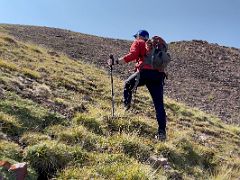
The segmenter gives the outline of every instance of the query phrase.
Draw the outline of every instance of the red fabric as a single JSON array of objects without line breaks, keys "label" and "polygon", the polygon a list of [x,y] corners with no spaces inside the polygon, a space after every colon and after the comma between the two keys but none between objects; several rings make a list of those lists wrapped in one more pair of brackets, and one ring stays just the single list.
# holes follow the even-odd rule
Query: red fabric
[{"label": "red fabric", "polygon": [[132,44],[130,48],[130,50],[128,54],[124,56],[124,61],[127,63],[133,61],[137,62],[136,63],[135,67],[138,72],[141,69],[154,69],[149,65],[143,65],[143,57],[145,56],[149,49],[148,49],[144,40],[140,39],[136,39]]},{"label": "red fabric", "polygon": [[140,67],[144,68],[146,67],[142,67],[143,62],[143,58],[145,55],[147,50],[146,49],[146,44],[144,40],[140,39],[136,39],[132,44],[130,48],[130,50],[128,54],[124,56],[124,59],[126,63],[133,61],[137,62],[135,66],[138,71],[140,68]]}]

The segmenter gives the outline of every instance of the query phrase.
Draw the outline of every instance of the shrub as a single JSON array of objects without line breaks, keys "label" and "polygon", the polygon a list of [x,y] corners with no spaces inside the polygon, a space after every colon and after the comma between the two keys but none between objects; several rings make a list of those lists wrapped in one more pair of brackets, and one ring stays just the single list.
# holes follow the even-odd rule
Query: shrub
[{"label": "shrub", "polygon": [[57,142],[51,141],[46,141],[39,144],[32,146],[27,147],[26,152],[25,159],[30,162],[30,165],[40,174],[41,174],[46,177],[51,177],[56,171],[65,167],[68,163],[72,161],[76,161],[79,163],[83,163],[85,159],[86,155],[80,148],[72,147],[67,146],[63,144],[58,144]]}]

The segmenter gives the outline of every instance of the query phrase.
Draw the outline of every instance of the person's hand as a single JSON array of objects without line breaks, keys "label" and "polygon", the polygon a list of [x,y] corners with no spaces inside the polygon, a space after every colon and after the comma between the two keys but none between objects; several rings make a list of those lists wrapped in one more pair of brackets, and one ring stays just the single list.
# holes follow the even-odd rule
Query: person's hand
[{"label": "person's hand", "polygon": [[119,59],[111,59],[111,57],[108,61],[108,65],[110,66],[119,64]]},{"label": "person's hand", "polygon": [[108,59],[107,64],[108,62],[109,67],[110,66],[114,65],[114,63],[113,59]]},{"label": "person's hand", "polygon": [[116,65],[121,65],[127,63],[125,62],[123,57],[121,57],[116,59],[111,58],[107,60],[109,61],[107,61],[109,66]]},{"label": "person's hand", "polygon": [[108,65],[111,66],[115,64],[114,60],[114,56],[115,55],[111,54],[110,53],[108,61]]}]

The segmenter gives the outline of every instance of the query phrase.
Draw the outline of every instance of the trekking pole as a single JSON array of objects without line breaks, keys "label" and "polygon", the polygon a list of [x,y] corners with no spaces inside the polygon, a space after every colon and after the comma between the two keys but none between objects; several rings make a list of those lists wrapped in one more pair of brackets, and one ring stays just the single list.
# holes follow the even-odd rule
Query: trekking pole
[{"label": "trekking pole", "polygon": [[[110,69],[111,83],[111,88],[112,102],[112,117],[114,117],[115,110],[114,105],[114,93],[113,78],[113,72],[112,74],[113,69],[112,65],[110,65]],[[109,57],[112,61],[114,64],[114,58],[112,54],[110,54]]]}]

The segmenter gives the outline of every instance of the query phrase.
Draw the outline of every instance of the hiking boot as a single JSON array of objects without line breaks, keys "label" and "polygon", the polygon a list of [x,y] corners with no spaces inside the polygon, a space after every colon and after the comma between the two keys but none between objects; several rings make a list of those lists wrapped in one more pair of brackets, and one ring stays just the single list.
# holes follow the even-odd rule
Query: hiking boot
[{"label": "hiking boot", "polygon": [[165,141],[167,139],[166,134],[166,132],[164,131],[160,131],[159,130],[158,135],[155,136],[156,139],[161,141]]}]

